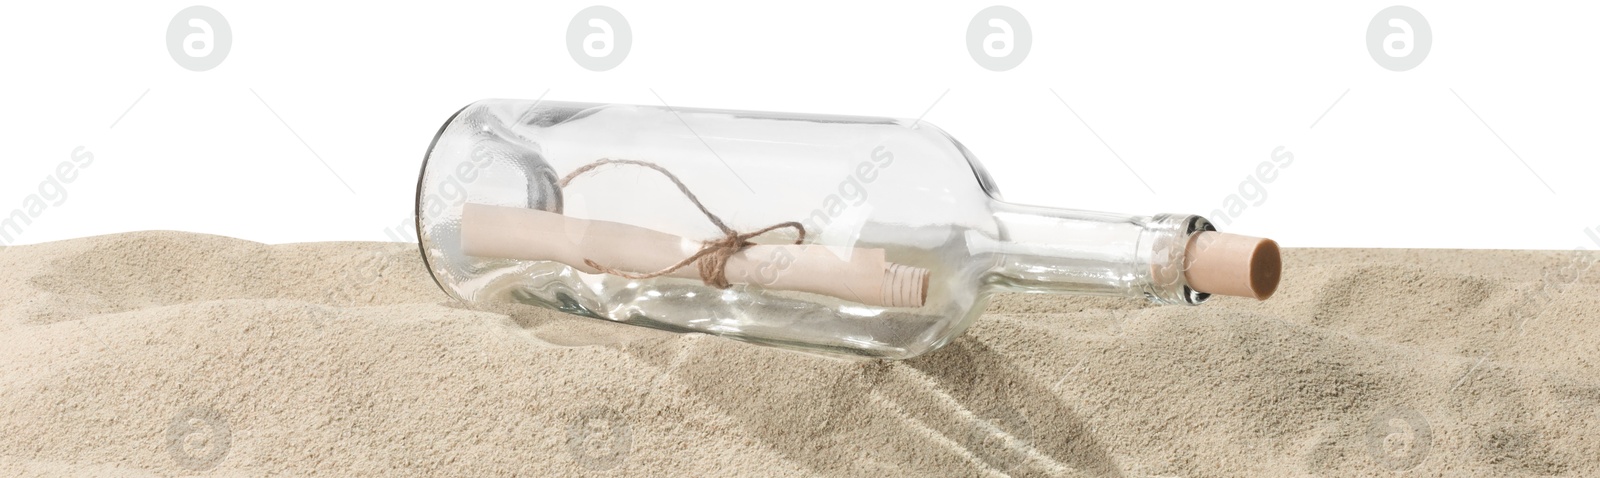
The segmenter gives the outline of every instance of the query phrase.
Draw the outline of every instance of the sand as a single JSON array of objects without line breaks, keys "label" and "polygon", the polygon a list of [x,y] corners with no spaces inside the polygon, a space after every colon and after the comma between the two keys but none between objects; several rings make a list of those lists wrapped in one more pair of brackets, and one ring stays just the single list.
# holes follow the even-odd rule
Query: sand
[{"label": "sand", "polygon": [[849,362],[759,347],[703,335],[679,335],[514,306],[476,312],[451,304],[426,275],[413,245],[362,243],[266,245],[222,237],[170,232],[142,232],[0,249],[0,476],[332,475],[863,476],[1459,476],[1600,475],[1600,268],[1577,274],[1597,257],[1558,252],[1413,250],[1286,250],[1286,278],[1278,296],[1264,303],[1223,297],[1196,308],[1151,306],[1139,301],[1033,295],[1000,295],[966,336],[943,350],[904,362]]}]

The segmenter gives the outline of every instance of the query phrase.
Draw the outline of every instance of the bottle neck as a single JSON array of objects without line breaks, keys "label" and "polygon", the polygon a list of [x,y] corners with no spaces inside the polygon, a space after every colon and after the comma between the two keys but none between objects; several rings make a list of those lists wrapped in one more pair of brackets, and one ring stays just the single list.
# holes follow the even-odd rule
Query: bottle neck
[{"label": "bottle neck", "polygon": [[1214,229],[1208,220],[1196,215],[1162,214],[1151,216],[1137,216],[1013,204],[996,201],[992,207],[1000,235],[981,245],[997,260],[985,282],[1003,290],[1139,297],[1166,304],[1200,304],[1210,295],[1190,289],[1184,276],[1182,265],[1190,235]]}]

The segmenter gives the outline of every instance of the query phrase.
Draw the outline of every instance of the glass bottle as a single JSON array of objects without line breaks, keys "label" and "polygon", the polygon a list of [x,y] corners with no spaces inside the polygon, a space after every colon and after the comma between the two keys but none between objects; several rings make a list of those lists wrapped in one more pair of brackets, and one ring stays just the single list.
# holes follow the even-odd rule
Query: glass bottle
[{"label": "glass bottle", "polygon": [[1002,201],[988,173],[959,142],[928,122],[883,118],[497,99],[474,102],[447,119],[426,154],[417,191],[417,228],[422,255],[436,282],[452,297],[470,303],[511,302],[534,304],[584,316],[680,332],[701,332],[754,343],[815,352],[890,359],[912,358],[950,343],[981,314],[988,296],[997,290],[1137,297],[1163,304],[1196,305],[1215,293],[1266,298],[1277,285],[1278,248],[1269,240],[1220,233],[1202,216],[1181,214],[1138,216],[1012,204]]}]

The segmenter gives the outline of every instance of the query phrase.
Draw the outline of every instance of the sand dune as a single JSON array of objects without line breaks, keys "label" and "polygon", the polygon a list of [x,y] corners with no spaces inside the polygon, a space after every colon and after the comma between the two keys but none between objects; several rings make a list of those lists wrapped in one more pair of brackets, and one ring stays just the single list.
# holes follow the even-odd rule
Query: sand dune
[{"label": "sand dune", "polygon": [[1598,257],[1522,251],[1287,250],[1285,280],[1278,297],[1263,303],[1222,297],[1198,308],[1156,307],[1128,300],[1002,295],[967,336],[943,350],[906,362],[850,362],[768,349],[700,335],[679,335],[514,306],[476,311],[452,305],[425,274],[413,244],[327,243],[268,246],[229,238],[173,232],[144,232],[0,249],[0,475],[374,475],[931,476],[1219,476],[1514,475],[1600,476],[1600,267],[1578,273]]}]

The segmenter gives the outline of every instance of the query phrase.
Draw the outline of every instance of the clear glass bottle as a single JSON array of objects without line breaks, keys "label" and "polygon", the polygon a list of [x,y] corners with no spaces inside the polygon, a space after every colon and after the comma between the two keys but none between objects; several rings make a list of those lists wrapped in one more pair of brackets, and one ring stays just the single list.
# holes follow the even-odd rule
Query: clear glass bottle
[{"label": "clear glass bottle", "polygon": [[[699,332],[790,349],[900,360],[935,350],[953,340],[981,314],[988,294],[1004,290],[1140,297],[1162,304],[1200,304],[1210,295],[1190,286],[1195,237],[1215,227],[1198,215],[1133,216],[1011,204],[1000,200],[992,178],[959,142],[927,122],[881,118],[514,100],[483,100],[463,108],[441,127],[424,161],[417,194],[417,227],[422,254],[433,276],[448,295],[469,303],[520,302],[602,319],[681,332]],[[1263,299],[1277,283],[1276,247],[1248,251],[1261,281],[1250,294]],[[699,252],[708,254],[669,274],[644,277]],[[728,236],[775,227],[761,235],[706,246]],[[702,271],[721,252],[727,261]]]}]

